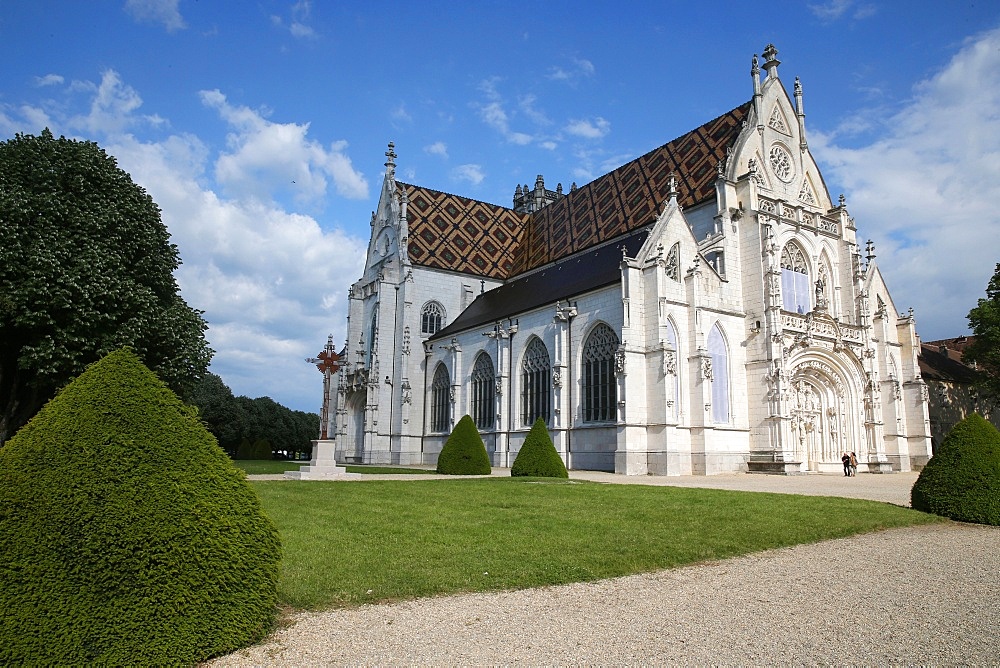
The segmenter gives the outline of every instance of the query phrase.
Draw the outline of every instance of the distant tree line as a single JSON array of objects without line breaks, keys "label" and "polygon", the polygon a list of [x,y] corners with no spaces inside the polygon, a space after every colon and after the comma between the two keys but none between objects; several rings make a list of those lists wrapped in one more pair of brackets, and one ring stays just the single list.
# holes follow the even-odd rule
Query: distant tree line
[{"label": "distant tree line", "polygon": [[290,409],[277,403],[269,397],[251,398],[244,396],[235,396],[218,375],[207,372],[196,385],[187,401],[197,407],[201,418],[220,445],[232,457],[238,459],[307,459],[311,454],[311,441],[318,437],[320,415]]}]

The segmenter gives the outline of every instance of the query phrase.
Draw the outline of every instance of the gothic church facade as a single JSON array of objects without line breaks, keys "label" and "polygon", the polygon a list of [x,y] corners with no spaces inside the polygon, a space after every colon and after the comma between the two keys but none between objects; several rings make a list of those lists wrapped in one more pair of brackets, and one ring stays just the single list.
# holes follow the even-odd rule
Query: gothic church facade
[{"label": "gothic church facade", "polygon": [[453,426],[465,413],[474,417],[495,466],[510,466],[534,421],[542,418],[568,467],[632,474],[712,474],[752,470],[785,473],[840,470],[842,452],[856,451],[862,471],[885,472],[920,468],[931,455],[927,393],[918,368],[919,343],[912,313],[900,313],[891,299],[870,245],[862,250],[843,196],[833,201],[808,147],[801,86],[796,78],[791,97],[779,77],[777,51],[768,44],[761,67],[753,56],[751,100],[580,188],[548,190],[540,176],[533,188],[518,186],[509,208],[398,181],[391,143],[363,276],[350,287],[347,343],[325,389],[321,443],[342,463],[433,464]]}]

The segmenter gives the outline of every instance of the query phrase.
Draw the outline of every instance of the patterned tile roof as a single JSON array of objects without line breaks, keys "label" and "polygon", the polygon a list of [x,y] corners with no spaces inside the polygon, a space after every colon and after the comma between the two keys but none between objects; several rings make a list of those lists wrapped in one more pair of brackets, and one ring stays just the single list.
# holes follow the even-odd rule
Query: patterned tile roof
[{"label": "patterned tile roof", "polygon": [[535,213],[517,252],[513,273],[519,274],[655,221],[669,190],[669,176],[672,171],[677,178],[678,200],[682,206],[689,207],[713,197],[717,162],[725,159],[727,150],[736,140],[753,103],[748,102],[581,187]]},{"label": "patterned tile roof", "polygon": [[409,232],[408,251],[410,259],[414,264],[501,279],[510,276],[514,263],[514,252],[522,237],[528,218],[508,208],[397,181],[397,185],[405,190],[409,201],[407,212]]},{"label": "patterned tile roof", "polygon": [[752,106],[752,100],[585,185],[533,214],[519,214],[507,208],[400,182],[408,195],[409,257],[414,264],[496,278],[507,279],[654,222],[669,191],[669,174],[674,173],[677,179],[678,202],[686,208],[713,198],[717,163],[725,158],[729,147],[733,145]]}]

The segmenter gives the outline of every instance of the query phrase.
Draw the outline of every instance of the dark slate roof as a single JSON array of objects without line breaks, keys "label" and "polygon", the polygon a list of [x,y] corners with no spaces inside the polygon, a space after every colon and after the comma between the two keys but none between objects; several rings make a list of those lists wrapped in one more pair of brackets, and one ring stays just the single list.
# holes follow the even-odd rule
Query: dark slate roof
[{"label": "dark slate roof", "polygon": [[480,295],[451,323],[430,338],[435,340],[449,337],[456,333],[502,320],[560,300],[566,300],[620,281],[623,250],[631,257],[635,257],[648,236],[651,228],[647,227],[623,235],[609,243],[588,250],[522,276]]},{"label": "dark slate roof", "polygon": [[934,380],[967,384],[974,383],[977,379],[976,370],[962,362],[962,351],[973,342],[974,337],[958,337],[960,338],[922,343],[920,355],[918,359],[921,376],[926,380]]},{"label": "dark slate roof", "polygon": [[699,127],[581,187],[532,214],[519,214],[505,207],[399,182],[408,195],[409,255],[413,264],[505,280],[587,249],[652,223],[668,197],[670,173],[676,175],[679,203],[687,208],[713,198],[717,164],[726,158],[727,151],[735,142],[752,106],[751,100]]}]

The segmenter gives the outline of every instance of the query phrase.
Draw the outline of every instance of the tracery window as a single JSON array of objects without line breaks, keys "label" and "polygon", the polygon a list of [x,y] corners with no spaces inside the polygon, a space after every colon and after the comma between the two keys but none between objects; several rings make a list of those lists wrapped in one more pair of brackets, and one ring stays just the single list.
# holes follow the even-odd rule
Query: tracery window
[{"label": "tracery window", "polygon": [[421,333],[431,335],[437,333],[442,327],[445,316],[445,311],[442,305],[435,301],[431,301],[423,306],[421,313]]},{"label": "tracery window", "polygon": [[479,429],[493,429],[495,425],[495,416],[496,378],[492,360],[487,353],[479,353],[473,368],[471,379],[472,383],[472,396],[471,409],[474,422]]},{"label": "tracery window", "polygon": [[780,262],[781,266],[782,294],[783,310],[803,314],[811,310],[810,283],[808,269],[804,253],[796,243],[789,241],[782,250]]},{"label": "tracery window", "polygon": [[807,204],[816,205],[817,202],[810,185],[808,179],[804,179],[798,196],[799,200]]},{"label": "tracery window", "polygon": [[779,179],[786,182],[791,181],[793,168],[791,157],[787,151],[779,145],[775,145],[770,150],[769,155],[769,159],[772,170]]},{"label": "tracery window", "polygon": [[667,255],[665,262],[665,271],[667,276],[675,281],[680,281],[679,263],[679,242],[676,242],[671,248]]},{"label": "tracery window", "polygon": [[615,408],[617,400],[617,381],[615,373],[615,353],[619,345],[619,338],[608,325],[601,323],[588,336],[583,349],[584,372],[583,377],[583,392],[584,396],[583,417],[585,422],[611,421],[615,419]]},{"label": "tracery window", "polygon": [[522,362],[521,379],[521,421],[524,426],[531,426],[537,419],[542,418],[547,424],[550,418],[551,374],[550,360],[546,347],[539,338],[534,337],[528,345]]},{"label": "tracery window", "polygon": [[784,119],[778,106],[775,106],[772,112],[768,125],[772,128],[783,133],[787,134],[788,132],[785,124]]},{"label": "tracery window", "polygon": [[448,432],[450,427],[450,377],[445,364],[439,363],[434,375],[431,387],[431,432]]},{"label": "tracery window", "polygon": [[712,422],[721,424],[730,423],[730,399],[728,353],[728,347],[718,323],[713,326],[708,338],[708,351],[711,361],[712,405]]}]

